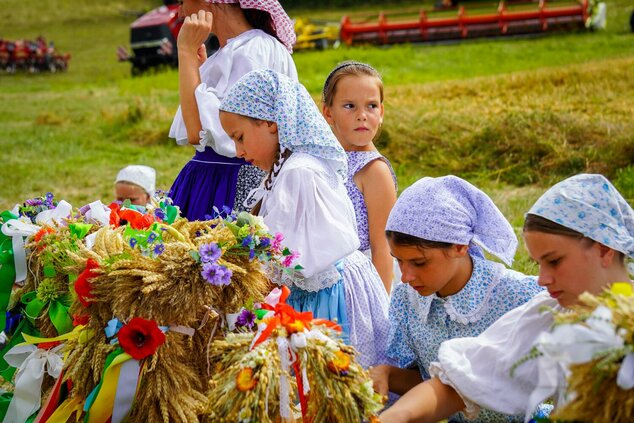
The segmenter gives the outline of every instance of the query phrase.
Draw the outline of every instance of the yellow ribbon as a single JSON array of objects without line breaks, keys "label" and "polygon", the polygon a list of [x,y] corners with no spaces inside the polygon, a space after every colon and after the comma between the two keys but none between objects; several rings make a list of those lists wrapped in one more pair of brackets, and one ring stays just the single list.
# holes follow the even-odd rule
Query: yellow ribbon
[{"label": "yellow ribbon", "polygon": [[56,337],[50,338],[45,338],[34,336],[24,333],[23,334],[24,340],[26,341],[18,345],[25,345],[34,344],[47,343],[72,339],[79,337],[81,333],[85,326],[83,325],[77,325],[72,331]]},{"label": "yellow ribbon", "polygon": [[108,367],[105,372],[102,385],[89,411],[88,418],[88,423],[105,423],[111,417],[114,405],[118,381],[122,363],[132,358],[128,353],[122,353],[113,359],[112,363]]},{"label": "yellow ribbon", "polygon": [[73,414],[78,413],[77,417],[81,416],[83,405],[83,401],[76,397],[72,397],[74,398],[69,398],[64,401],[47,420],[47,423],[66,423],[70,418]]}]

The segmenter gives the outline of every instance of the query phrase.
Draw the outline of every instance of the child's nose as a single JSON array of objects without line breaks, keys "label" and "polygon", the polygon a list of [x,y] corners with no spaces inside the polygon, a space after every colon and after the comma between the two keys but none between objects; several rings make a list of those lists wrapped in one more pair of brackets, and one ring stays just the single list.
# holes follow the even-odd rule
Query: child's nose
[{"label": "child's nose", "polygon": [[409,266],[405,264],[401,264],[399,265],[401,272],[401,281],[405,283],[413,282],[415,280],[415,276],[414,272],[412,272],[411,266]]},{"label": "child's nose", "polygon": [[547,272],[540,269],[540,271],[538,277],[538,284],[541,286],[547,286],[553,283],[554,280],[551,274]]}]

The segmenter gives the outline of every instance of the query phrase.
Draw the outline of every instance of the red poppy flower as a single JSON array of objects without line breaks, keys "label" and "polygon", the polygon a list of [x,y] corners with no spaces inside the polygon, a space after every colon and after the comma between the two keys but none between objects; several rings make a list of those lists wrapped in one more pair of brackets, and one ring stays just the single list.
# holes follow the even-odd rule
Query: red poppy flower
[{"label": "red poppy flower", "polygon": [[94,298],[94,296],[91,291],[92,287],[90,280],[95,277],[94,269],[98,269],[99,265],[97,261],[91,258],[87,261],[85,270],[80,274],[75,282],[74,287],[79,300],[85,308],[90,306],[90,301],[87,300]]},{"label": "red poppy flower", "polygon": [[73,326],[85,325],[89,323],[90,317],[89,315],[73,315],[73,323],[72,321]]},{"label": "red poppy flower", "polygon": [[165,335],[158,326],[156,322],[152,320],[148,320],[138,317],[133,318],[119,330],[118,335],[119,343],[125,352],[138,361],[153,354],[157,349],[161,345],[165,342]]}]

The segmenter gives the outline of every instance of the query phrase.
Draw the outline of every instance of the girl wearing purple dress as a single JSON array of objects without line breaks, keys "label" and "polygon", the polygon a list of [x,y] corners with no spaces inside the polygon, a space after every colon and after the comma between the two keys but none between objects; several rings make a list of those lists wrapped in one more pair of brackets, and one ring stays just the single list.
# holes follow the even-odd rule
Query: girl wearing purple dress
[{"label": "girl wearing purple dress", "polygon": [[[179,9],[179,16],[186,16],[178,37],[180,105],[168,134],[181,145],[192,144],[196,149],[195,155],[180,172],[170,191],[170,195],[185,217],[191,220],[201,220],[213,214],[213,208],[232,207],[239,210],[245,209],[243,202],[250,190],[258,185],[265,173],[236,156],[233,143],[221,127],[218,115],[218,106],[229,88],[243,75],[254,69],[272,69],[296,79],[296,69],[290,54],[295,40],[293,24],[277,0],[183,0]],[[212,31],[219,40],[220,49],[207,59],[203,43]]]},{"label": "girl wearing purple dress", "polygon": [[360,244],[360,250],[369,255],[383,282],[386,291],[390,292],[395,269],[384,232],[387,218],[396,200],[396,177],[389,161],[378,152],[373,142],[381,126],[384,112],[383,103],[383,85],[379,73],[371,66],[363,63],[348,61],[337,66],[326,79],[323,91],[322,112],[337,138],[347,154],[349,168],[345,186],[355,208],[357,228]]}]

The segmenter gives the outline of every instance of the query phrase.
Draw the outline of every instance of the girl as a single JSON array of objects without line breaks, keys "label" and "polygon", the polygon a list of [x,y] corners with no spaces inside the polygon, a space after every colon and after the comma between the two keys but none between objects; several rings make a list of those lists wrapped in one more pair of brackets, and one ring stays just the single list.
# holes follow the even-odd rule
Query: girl
[{"label": "girl", "polygon": [[[296,70],[290,54],[295,38],[293,24],[277,0],[187,0],[183,0],[179,9],[179,16],[186,16],[178,37],[180,107],[171,126],[169,136],[176,139],[179,144],[194,144],[197,151],[194,157],[181,171],[171,188],[170,195],[185,217],[191,220],[204,218],[212,213],[214,207],[233,206],[237,209],[244,209],[243,202],[250,190],[258,185],[264,174],[235,155],[233,143],[222,129],[218,119],[218,106],[228,89],[243,75],[254,69],[271,68],[296,79]],[[220,49],[207,59],[204,43],[212,31],[219,40]]]},{"label": "girl", "polygon": [[117,201],[122,202],[129,199],[133,205],[146,206],[155,194],[156,171],[151,167],[142,165],[129,165],[119,171],[115,181],[115,196]]},{"label": "girl", "polygon": [[354,211],[343,184],[347,173],[347,163],[345,154],[305,88],[292,79],[270,70],[250,72],[234,85],[221,104],[220,121],[227,134],[234,140],[238,156],[269,172],[259,189],[252,193],[254,200],[259,202],[254,211],[259,213],[272,232],[282,232],[285,236],[285,244],[292,250],[300,253],[299,262],[303,269],[293,274],[282,274],[278,281],[291,287],[288,303],[299,311],[311,311],[316,317],[335,320],[342,326],[349,341],[359,352],[362,365],[367,366],[382,361],[384,348],[382,342],[387,337],[389,324],[387,319],[388,297],[377,273],[369,259],[358,250],[359,242],[354,223]]},{"label": "girl", "polygon": [[[401,268],[403,284],[398,285],[393,292],[389,313],[391,324],[387,355],[394,366],[380,365],[371,371],[378,392],[386,394],[388,390],[402,395],[417,384],[431,378],[428,370],[431,362],[436,361],[441,342],[452,338],[478,335],[506,312],[526,302],[541,290],[534,279],[509,269],[502,264],[485,259],[482,253],[483,249],[511,265],[517,246],[517,239],[511,226],[486,194],[463,179],[453,176],[437,178],[422,178],[403,192],[389,216],[386,232],[392,255],[396,258]],[[477,421],[507,421],[513,418],[487,412]],[[460,421],[457,415],[451,421]],[[514,419],[521,421],[523,416]]]},{"label": "girl", "polygon": [[323,90],[322,112],[348,156],[348,174],[345,186],[355,208],[361,251],[369,253],[387,291],[391,291],[394,263],[390,254],[384,230],[388,215],[396,200],[397,187],[395,174],[388,160],[379,153],[372,142],[381,126],[384,112],[383,101],[383,85],[379,73],[371,66],[363,63],[348,61],[337,66],[326,79]]},{"label": "girl", "polygon": [[515,414],[524,412],[540,377],[538,360],[529,360],[517,367],[512,378],[509,371],[514,364],[527,355],[539,334],[550,329],[553,322],[552,314],[543,310],[550,308],[565,308],[576,303],[579,295],[586,291],[596,295],[615,282],[630,281],[624,258],[634,256],[634,211],[607,179],[600,175],[581,174],[567,179],[551,188],[535,203],[526,216],[524,228],[524,238],[530,255],[540,266],[539,283],[548,289],[524,305],[506,314],[478,337],[449,340],[441,345],[438,356],[438,361],[431,366],[432,379],[416,386],[380,417],[382,422],[435,421],[461,410],[468,415],[474,416],[483,407],[506,413]]}]

